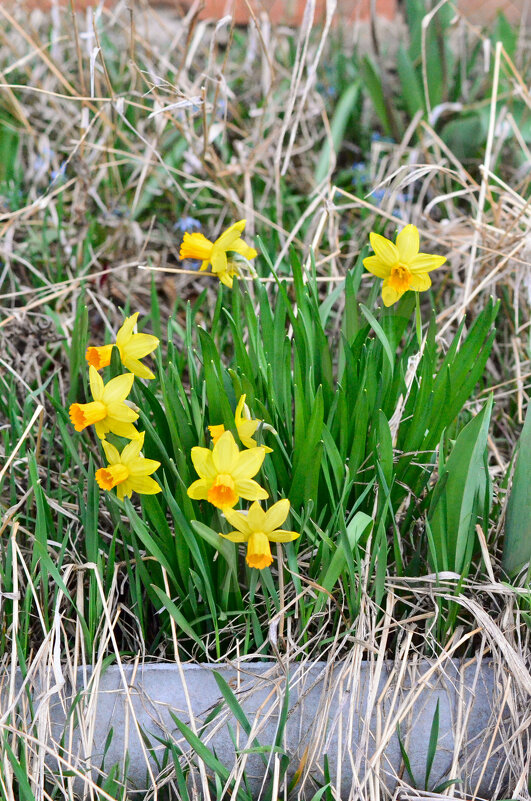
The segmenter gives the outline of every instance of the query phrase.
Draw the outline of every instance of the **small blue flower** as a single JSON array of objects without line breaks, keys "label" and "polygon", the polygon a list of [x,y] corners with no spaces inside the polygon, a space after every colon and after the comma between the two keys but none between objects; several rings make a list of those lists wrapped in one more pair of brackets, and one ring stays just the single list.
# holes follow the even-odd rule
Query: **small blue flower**
[{"label": "small blue flower", "polygon": [[377,204],[380,204],[384,198],[386,193],[384,189],[378,189],[371,192],[370,195],[375,200]]},{"label": "small blue flower", "polygon": [[182,233],[199,230],[202,226],[202,223],[198,220],[190,216],[181,217],[174,225],[173,229]]},{"label": "small blue flower", "polygon": [[394,143],[395,140],[392,137],[383,135],[378,132],[374,132],[371,136],[371,141],[378,142],[378,141],[383,142]]},{"label": "small blue flower", "polygon": [[50,185],[52,185],[60,180],[64,178],[67,166],[67,162],[63,161],[58,170],[51,170],[51,178]]},{"label": "small blue flower", "polygon": [[370,179],[370,171],[366,162],[354,162],[351,168],[352,174],[352,184],[359,187],[369,183]]}]

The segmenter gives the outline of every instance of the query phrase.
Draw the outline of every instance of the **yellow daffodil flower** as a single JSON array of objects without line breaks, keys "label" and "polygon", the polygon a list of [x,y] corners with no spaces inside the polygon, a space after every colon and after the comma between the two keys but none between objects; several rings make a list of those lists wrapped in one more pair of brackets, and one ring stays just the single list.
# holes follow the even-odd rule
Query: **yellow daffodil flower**
[{"label": "yellow daffodil flower", "polygon": [[[253,448],[257,447],[257,442],[252,437],[262,420],[252,419],[249,409],[245,403],[246,396],[244,393],[240,398],[235,411],[235,423],[238,435],[243,445],[247,448]],[[225,430],[224,425],[213,425],[208,427],[214,446]],[[267,454],[273,450],[266,446],[262,446]]]},{"label": "yellow daffodil flower", "polygon": [[90,386],[93,402],[83,404],[75,403],[70,406],[69,411],[70,420],[78,432],[93,424],[98,437],[103,440],[108,432],[133,440],[140,436],[133,423],[139,416],[125,401],[132,387],[135,376],[131,373],[124,374],[110,380],[106,385],[92,364],[89,368]]},{"label": "yellow daffodil flower", "polygon": [[260,570],[270,565],[273,559],[269,542],[289,542],[294,540],[300,535],[296,532],[283,530],[278,528],[285,520],[290,510],[290,503],[286,498],[275,503],[266,513],[258,502],[254,502],[246,515],[241,512],[230,509],[223,510],[225,516],[229,523],[237,530],[221,536],[233,542],[243,542],[247,543],[246,561],[249,566]]},{"label": "yellow daffodil flower", "polygon": [[241,236],[246,224],[245,219],[235,223],[225,231],[213,243],[202,234],[197,232],[184,234],[179,254],[181,259],[196,259],[202,262],[200,270],[205,272],[210,264],[213,272],[222,283],[231,288],[233,284],[233,277],[239,274],[238,265],[235,260],[227,257],[228,252],[236,253],[248,260],[257,257],[257,251],[245,243]]},{"label": "yellow daffodil flower", "polygon": [[382,298],[385,306],[390,306],[399,300],[406,291],[411,290],[419,292],[427,290],[431,285],[430,271],[439,267],[446,261],[445,257],[423,253],[419,253],[419,233],[417,228],[409,223],[397,236],[395,245],[385,237],[373,232],[370,235],[370,242],[375,254],[364,259],[363,263],[366,269],[377,277],[384,279],[382,289]]},{"label": "yellow daffodil flower", "polygon": [[188,496],[197,500],[207,500],[215,506],[221,509],[234,506],[240,497],[250,500],[266,499],[268,494],[252,477],[259,471],[267,451],[261,446],[240,452],[230,431],[226,431],[220,437],[212,450],[201,447],[194,447],[191,451],[192,462],[200,478],[191,484],[187,491]]},{"label": "yellow daffodil flower", "polygon": [[[159,344],[158,338],[152,335],[140,333],[133,333],[139,314],[138,312],[126,318],[118,332],[115,344],[119,351],[122,364],[128,370],[139,378],[152,379],[156,376],[138,360],[153,352]],[[113,344],[97,347],[88,347],[86,354],[87,362],[98,370],[110,364]]]},{"label": "yellow daffodil flower", "polygon": [[143,431],[138,438],[125,446],[121,453],[112,445],[106,441],[101,442],[108,462],[107,467],[99,469],[95,474],[96,480],[101,489],[110,491],[113,487],[117,487],[117,496],[121,501],[125,497],[130,497],[133,491],[142,494],[156,494],[162,490],[156,481],[149,477],[160,466],[160,462],[140,456],[140,452],[143,446],[145,434]]}]

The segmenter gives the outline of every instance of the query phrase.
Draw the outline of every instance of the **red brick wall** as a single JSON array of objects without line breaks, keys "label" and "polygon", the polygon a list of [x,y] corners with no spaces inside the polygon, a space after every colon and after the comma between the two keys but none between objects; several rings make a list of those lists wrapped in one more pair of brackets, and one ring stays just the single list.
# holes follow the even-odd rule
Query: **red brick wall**
[{"label": "red brick wall", "polygon": [[[265,11],[273,23],[300,24],[306,5],[306,0],[251,0],[252,8],[258,16]],[[204,0],[200,18],[218,19],[228,14],[233,14],[238,25],[248,22],[250,17],[247,5],[243,0]],[[370,15],[371,0],[337,0],[337,17],[348,20],[367,19]],[[396,12],[397,0],[376,0],[376,13],[391,20]],[[153,5],[181,8],[184,14],[192,4],[192,0],[150,0]],[[49,8],[52,4],[52,0],[23,0],[24,4],[31,7]],[[316,0],[316,19],[324,19],[326,11],[326,0]],[[96,5],[97,0],[74,0],[75,9],[81,10],[91,5]],[[68,7],[70,0],[57,0],[59,5]],[[111,5],[114,0],[106,0],[106,4]]]},{"label": "red brick wall", "polygon": [[[499,10],[503,11],[512,23],[518,23],[522,18],[526,4],[530,6],[527,16],[527,24],[531,25],[531,0],[457,0],[457,4],[462,14],[475,24],[486,25],[492,22]],[[266,12],[274,23],[300,24],[307,0],[251,0],[255,13]],[[200,15],[203,18],[219,19],[226,14],[233,13],[238,24],[246,23],[249,18],[247,4],[242,0],[204,0],[204,7]],[[337,0],[337,18],[350,21],[369,18],[371,0]],[[376,14],[392,20],[397,10],[397,0],[376,0]],[[153,5],[166,5],[179,8],[185,13],[191,5],[192,0],[150,0]],[[49,8],[54,0],[11,0],[32,7]],[[316,18],[323,18],[326,7],[326,0],[316,0]],[[79,11],[91,5],[96,5],[97,0],[74,0],[75,6]],[[56,0],[62,6],[69,6],[69,0]],[[431,0],[425,0],[427,12],[432,5]],[[106,4],[112,5],[113,0],[106,0]],[[0,0],[1,3],[9,3],[9,0]],[[130,0],[133,5],[135,0]]]},{"label": "red brick wall", "polygon": [[503,12],[508,19],[513,23],[519,23],[526,5],[528,6],[527,21],[528,26],[531,22],[531,4],[527,3],[527,0],[459,0],[458,5],[461,12],[467,19],[476,24],[484,25],[494,20],[499,10]]}]

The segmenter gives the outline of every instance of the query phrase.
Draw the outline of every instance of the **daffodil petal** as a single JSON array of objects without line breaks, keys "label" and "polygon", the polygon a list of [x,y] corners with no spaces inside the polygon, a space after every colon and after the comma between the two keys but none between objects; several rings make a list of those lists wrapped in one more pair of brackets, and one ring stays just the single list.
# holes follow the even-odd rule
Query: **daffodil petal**
[{"label": "daffodil petal", "polygon": [[231,246],[238,240],[245,227],[246,222],[245,218],[235,223],[225,230],[215,242],[213,248],[225,251],[234,249]]},{"label": "daffodil petal", "polygon": [[270,507],[265,514],[265,518],[263,524],[263,531],[268,535],[285,522],[290,510],[290,503],[288,499],[281,499]]},{"label": "daffodil petal", "polygon": [[[159,468],[161,463],[159,461],[147,458],[140,457],[127,465],[131,476],[134,477],[149,476]],[[122,456],[122,462],[123,460],[123,454]]]},{"label": "daffodil petal", "polygon": [[261,531],[265,532],[264,524],[265,518],[265,513],[259,503],[255,501],[249,509],[247,517],[248,524],[251,531]]},{"label": "daffodil petal", "polygon": [[134,440],[138,439],[140,435],[132,423],[113,419],[111,418],[107,418],[107,425],[106,427],[107,431],[130,440]]},{"label": "daffodil petal", "polygon": [[191,456],[192,462],[197,473],[202,479],[214,479],[218,471],[217,471],[212,458],[212,451],[206,448],[196,446],[191,449]]},{"label": "daffodil petal", "polygon": [[131,423],[137,420],[139,416],[133,409],[122,401],[114,401],[107,404],[108,417],[121,422]]},{"label": "daffodil petal", "polygon": [[236,424],[239,437],[243,445],[247,448],[254,448],[257,446],[257,442],[252,437],[258,427],[260,420],[242,420],[238,423],[236,420]]},{"label": "daffodil petal", "polygon": [[[240,453],[231,431],[226,431],[219,439],[214,446],[212,453],[212,460],[217,472],[229,474],[236,478],[236,474],[233,470],[239,462]],[[255,475],[253,473],[248,475]]]},{"label": "daffodil petal", "polygon": [[226,534],[222,534],[224,533],[219,532],[220,536],[235,543],[242,543],[247,542],[248,536],[241,532],[237,531],[233,531]]},{"label": "daffodil petal", "polygon": [[399,300],[403,293],[394,288],[390,286],[384,281],[382,288],[382,299],[386,307],[391,306]]},{"label": "daffodil petal", "polygon": [[126,318],[123,323],[117,334],[116,341],[116,345],[120,348],[124,346],[129,340],[132,334],[138,319],[139,313],[137,312],[132,315]]},{"label": "daffodil petal", "polygon": [[235,528],[244,534],[248,536],[252,533],[253,529],[247,516],[236,510],[228,508],[226,508],[223,513],[228,522]]},{"label": "daffodil petal", "polygon": [[226,271],[222,271],[224,272],[215,273],[221,282],[229,288],[232,289],[233,285],[233,277]]},{"label": "daffodil petal", "polygon": [[153,352],[159,346],[159,339],[152,335],[141,333],[133,335],[125,347],[125,349],[127,356],[138,359],[142,358]]},{"label": "daffodil petal", "polygon": [[367,256],[363,261],[364,267],[372,274],[379,278],[386,279],[390,274],[391,268],[382,262],[378,255]]},{"label": "daffodil petal", "polygon": [[161,492],[161,488],[155,480],[146,476],[132,476],[128,479],[128,483],[134,491],[140,494],[147,494],[149,495]]},{"label": "daffodil petal", "polygon": [[255,481],[251,479],[241,479],[235,482],[235,492],[246,500],[256,501],[254,500],[266,500],[269,496],[268,492],[264,489]]},{"label": "daffodil petal", "polygon": [[122,365],[138,378],[151,379],[155,378],[154,373],[146,366],[138,360],[127,355],[122,358]]},{"label": "daffodil petal", "polygon": [[425,291],[429,289],[431,285],[431,279],[428,273],[416,273],[411,275],[410,282],[410,289],[416,291]]},{"label": "daffodil petal", "polygon": [[396,243],[399,253],[400,262],[408,265],[414,257],[418,254],[419,248],[419,233],[417,227],[409,223],[397,236]]},{"label": "daffodil petal", "polygon": [[95,401],[101,401],[103,397],[104,391],[104,383],[102,378],[94,367],[91,364],[89,367],[89,378],[90,388],[92,396]]},{"label": "daffodil petal", "polygon": [[216,274],[222,281],[222,276],[227,275],[228,266],[227,257],[225,251],[214,251],[211,261],[212,267],[212,272]]},{"label": "daffodil petal", "polygon": [[427,272],[438,268],[447,261],[446,257],[424,253],[418,253],[410,263],[409,268],[412,273]]},{"label": "daffodil petal", "polygon": [[239,399],[235,412],[235,420],[237,427],[243,418],[243,412],[246,398],[246,394],[242,394]]},{"label": "daffodil petal", "polygon": [[94,427],[97,436],[102,440],[102,445],[107,433],[110,430],[108,424],[104,421],[96,422]]},{"label": "daffodil petal", "polygon": [[[234,480],[253,477],[259,470],[263,462],[265,455],[264,447],[258,446],[245,451],[239,454],[237,461],[233,466],[230,472]],[[221,470],[219,472],[226,472]]]},{"label": "daffodil petal", "polygon": [[134,460],[139,458],[140,452],[144,444],[145,432],[141,432],[136,440],[132,441],[126,445],[123,449],[119,460],[125,465],[129,467],[129,463]]},{"label": "daffodil petal", "polygon": [[197,480],[190,485],[187,490],[187,495],[191,498],[197,500],[207,500],[209,490],[211,486],[212,482],[204,478],[200,478],[202,479]]},{"label": "daffodil petal", "polygon": [[121,459],[120,454],[116,447],[107,441],[103,441],[102,444],[103,449],[108,462],[111,465],[120,463]]},{"label": "daffodil petal", "polygon": [[376,233],[372,232],[370,234],[370,243],[375,253],[379,258],[381,262],[390,268],[396,265],[399,260],[399,252],[397,247],[388,239]]},{"label": "daffodil petal", "polygon": [[134,380],[134,375],[131,373],[126,373],[110,380],[105,386],[103,391],[102,400],[106,405],[115,402],[123,402],[130,393]]},{"label": "daffodil petal", "polygon": [[235,241],[232,245],[230,249],[233,252],[237,253],[242,256],[247,260],[250,260],[254,258],[258,255],[257,251],[252,247],[247,244],[244,240],[240,238]]},{"label": "daffodil petal", "polygon": [[284,543],[292,541],[298,538],[300,534],[296,532],[277,529],[276,531],[267,534],[269,540],[273,542]]}]

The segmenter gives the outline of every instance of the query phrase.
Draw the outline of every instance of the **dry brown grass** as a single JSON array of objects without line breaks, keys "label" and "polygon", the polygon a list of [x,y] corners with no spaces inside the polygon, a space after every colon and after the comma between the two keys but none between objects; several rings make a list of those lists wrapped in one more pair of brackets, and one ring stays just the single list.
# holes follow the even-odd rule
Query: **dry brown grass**
[{"label": "dry brown grass", "polygon": [[[411,220],[434,249],[449,251],[449,271],[438,287],[440,337],[443,342],[465,312],[475,313],[489,293],[501,297],[507,309],[490,369],[498,404],[496,429],[490,441],[493,476],[506,473],[515,442],[515,425],[507,422],[515,406],[519,423],[528,400],[531,231],[528,170],[508,181],[492,172],[491,165],[504,140],[498,112],[504,106],[493,87],[492,121],[485,161],[476,179],[445,147],[429,124],[418,122],[399,146],[374,141],[371,152],[373,186],[387,189],[384,204],[378,209],[366,198],[332,187],[332,170],[319,187],[313,181],[316,160],[330,127],[314,77],[329,35],[306,26],[295,36],[261,22],[246,33],[246,64],[232,60],[234,37],[243,35],[224,22],[215,28],[189,16],[173,23],[141,4],[133,23],[124,3],[112,11],[102,10],[102,30],[119,50],[113,59],[90,17],[53,16],[51,31],[46,19],[2,5],[0,34],[1,104],[20,130],[23,182],[29,194],[17,207],[0,209],[0,231],[3,369],[15,371],[22,395],[34,379],[42,383],[41,367],[49,353],[39,339],[39,325],[52,307],[60,323],[60,336],[70,339],[81,282],[86,284],[94,329],[117,318],[117,307],[133,296],[138,309],[149,308],[149,270],[153,270],[163,311],[170,311],[178,294],[194,300],[210,279],[181,271],[173,222],[199,208],[202,219],[216,219],[210,233],[215,236],[228,221],[246,216],[250,233],[276,231],[280,244],[278,264],[292,243],[306,255],[312,245],[322,279],[340,280],[357,256],[377,218],[393,226]],[[455,575],[437,585],[429,575],[410,582],[388,579],[388,601],[383,615],[367,600],[354,631],[326,647],[314,636],[296,667],[296,681],[301,681],[314,655],[324,658],[329,687],[351,687],[352,701],[333,724],[344,732],[344,753],[332,767],[336,778],[347,762],[355,766],[358,779],[344,798],[361,799],[443,797],[411,789],[407,775],[390,767],[384,754],[399,721],[406,732],[425,682],[418,642],[433,639],[432,679],[454,681],[452,655],[473,644],[476,662],[485,657],[494,667],[496,678],[492,717],[481,737],[466,747],[467,701],[457,702],[450,777],[463,777],[458,789],[450,785],[443,796],[477,798],[481,782],[476,757],[490,751],[501,758],[501,767],[486,797],[529,799],[529,641],[515,592],[493,578],[491,582],[471,584],[457,600],[464,608],[463,625],[443,650],[432,637],[441,598],[454,597]],[[2,537],[12,541],[13,621],[6,638],[0,716],[3,740],[25,761],[27,781],[35,799],[84,797],[94,799],[121,797],[96,786],[99,765],[92,756],[98,681],[110,652],[116,660],[133,730],[137,725],[129,679],[114,635],[118,627],[143,665],[147,651],[132,614],[120,602],[120,565],[109,589],[100,588],[102,615],[93,653],[86,653],[80,621],[60,586],[50,607],[51,628],[44,624],[41,597],[31,582],[27,553],[18,543],[14,509],[3,510]],[[321,755],[331,689],[326,690],[308,735],[309,748],[295,794],[311,793],[323,779]],[[22,628],[20,600],[32,592],[42,620],[35,620],[22,682],[16,644]],[[361,749],[351,751],[348,736],[364,663],[373,710],[361,724]],[[61,747],[51,721],[51,705],[64,704],[79,690],[77,739],[70,724]],[[268,714],[277,715],[286,689],[282,669],[302,652],[287,631],[287,646],[274,669],[279,689]],[[4,745],[0,774],[2,798],[18,801],[17,776]],[[92,565],[70,565],[60,576],[73,598],[80,597]],[[512,75],[514,90],[529,104],[526,80],[498,48],[495,67]],[[170,771],[156,782],[153,767],[148,798],[180,798]],[[285,203],[284,184],[303,199],[297,221]],[[384,671],[393,703],[383,717],[380,680]],[[209,798],[204,767],[195,782],[195,797]],[[52,370],[60,375],[65,366],[58,339]],[[231,776],[240,782],[247,755],[235,761]],[[59,170],[66,161],[65,182],[50,182],[50,170]],[[398,195],[415,181],[414,200],[404,203]],[[56,230],[58,239],[42,244],[42,229]],[[30,423],[36,430],[43,407],[38,403]],[[392,665],[386,661],[391,642],[398,657]],[[94,666],[90,679],[78,671],[89,662]],[[241,95],[235,98],[230,87],[241,78]],[[294,751],[291,756],[295,768],[306,753]],[[18,453],[4,454],[6,472]],[[406,622],[397,604],[410,605]],[[295,51],[294,65],[287,67],[290,45]],[[241,118],[240,100],[250,109],[247,117]],[[184,150],[174,159],[169,143]],[[76,508],[61,510],[76,521]],[[269,639],[278,643],[274,620]],[[331,797],[340,797],[337,777]],[[487,617],[484,606],[498,610]],[[20,504],[28,499],[20,487]],[[352,232],[346,245],[343,230]]]}]

